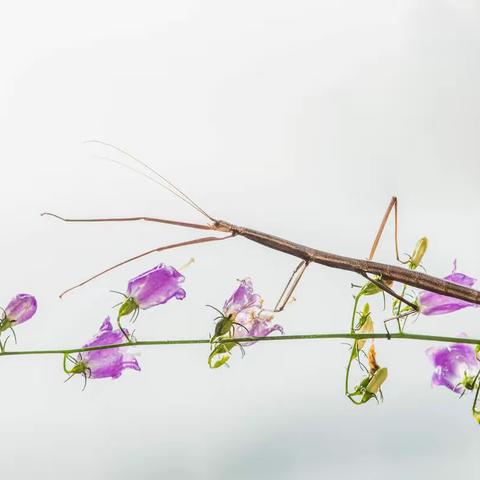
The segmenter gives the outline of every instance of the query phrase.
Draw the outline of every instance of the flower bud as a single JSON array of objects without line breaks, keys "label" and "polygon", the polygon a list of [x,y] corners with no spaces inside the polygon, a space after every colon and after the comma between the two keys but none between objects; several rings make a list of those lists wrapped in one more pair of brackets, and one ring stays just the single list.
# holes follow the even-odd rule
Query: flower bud
[{"label": "flower bud", "polygon": [[366,392],[372,395],[376,395],[387,378],[388,374],[388,369],[384,367],[377,370],[371,379],[366,388]]},{"label": "flower bud", "polygon": [[476,421],[480,424],[480,411],[475,410],[471,413],[473,413],[473,416]]},{"label": "flower bud", "polygon": [[[371,317],[369,313],[366,319],[363,323],[362,325],[357,332],[357,333],[362,334],[370,334],[374,332],[374,325]],[[359,339],[361,340],[357,340],[357,349],[360,350],[363,348],[366,342],[366,339]]]},{"label": "flower bud", "polygon": [[415,269],[419,266],[428,247],[428,239],[425,237],[423,237],[418,240],[412,255],[409,262],[409,269]]},{"label": "flower bud", "polygon": [[26,294],[19,294],[13,298],[5,308],[5,312],[6,320],[10,322],[10,325],[14,324],[18,325],[30,319],[35,313],[37,309],[37,303],[36,299],[32,295]]}]

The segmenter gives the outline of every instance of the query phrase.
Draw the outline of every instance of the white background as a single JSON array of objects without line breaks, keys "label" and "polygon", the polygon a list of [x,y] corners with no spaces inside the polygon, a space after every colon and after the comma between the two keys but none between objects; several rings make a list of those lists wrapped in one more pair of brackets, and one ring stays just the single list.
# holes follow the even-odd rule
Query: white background
[{"label": "white background", "polygon": [[[156,185],[95,155],[120,158],[107,148],[82,144],[85,139],[102,139],[128,149],[180,185],[212,215],[340,254],[366,258],[379,221],[392,194],[400,198],[400,251],[410,251],[420,235],[428,235],[431,244],[425,262],[430,274],[447,275],[455,257],[461,272],[480,276],[479,177],[480,5],[475,1],[369,1],[365,2],[183,1],[172,2],[4,2],[0,8],[1,305],[18,292],[31,292],[39,298],[38,315],[17,329],[20,349],[78,346],[91,338],[118,298],[108,290],[124,290],[128,279],[162,261],[178,267],[194,256],[197,262],[185,271],[187,298],[143,313],[136,326],[138,338],[204,338],[213,330],[212,313],[204,304],[220,305],[236,286],[235,279],[250,276],[268,305],[273,305],[295,265],[295,259],[241,239],[158,254],[121,268],[59,301],[59,291],[118,261],[156,246],[195,237],[195,231],[152,224],[65,224],[38,215],[43,211],[81,217],[147,215],[200,222],[203,218]],[[60,357],[0,358],[2,405],[0,456],[2,474],[14,479],[44,478],[187,479],[346,479],[358,475],[371,479],[471,477],[479,470],[480,430],[470,416],[470,398],[458,401],[450,391],[430,388],[431,367],[423,351],[431,345],[418,342],[377,342],[378,359],[391,373],[384,388],[385,402],[356,408],[341,395],[348,348],[339,341],[259,343],[231,360],[231,369],[208,370],[206,346],[142,348],[140,372],[127,371],[120,379],[91,381],[83,393],[80,378],[65,384]],[[288,334],[347,331],[352,305],[350,283],[360,279],[349,273],[312,265],[298,288],[297,301],[276,318]],[[480,336],[479,311],[470,309],[449,316],[422,318],[409,327],[412,332]],[[380,261],[393,262],[393,239],[390,225],[377,256]],[[377,329],[385,314],[377,304]]]}]

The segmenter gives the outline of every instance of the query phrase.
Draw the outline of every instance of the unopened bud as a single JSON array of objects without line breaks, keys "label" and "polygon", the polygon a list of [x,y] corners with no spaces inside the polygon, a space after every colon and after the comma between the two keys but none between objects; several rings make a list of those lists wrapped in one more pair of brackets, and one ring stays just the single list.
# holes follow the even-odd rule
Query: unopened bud
[{"label": "unopened bud", "polygon": [[428,239],[425,237],[421,237],[418,241],[409,262],[409,266],[411,269],[415,269],[419,266],[428,247]]},{"label": "unopened bud", "polygon": [[[362,334],[370,334],[374,332],[374,325],[371,317],[368,313],[368,316],[363,324],[357,332],[357,333]],[[360,350],[364,347],[365,344],[367,339],[361,339],[357,341],[357,349]]]},{"label": "unopened bud", "polygon": [[388,374],[388,369],[384,367],[377,370],[368,384],[366,388],[366,392],[373,395],[377,394],[383,384],[387,378]]}]

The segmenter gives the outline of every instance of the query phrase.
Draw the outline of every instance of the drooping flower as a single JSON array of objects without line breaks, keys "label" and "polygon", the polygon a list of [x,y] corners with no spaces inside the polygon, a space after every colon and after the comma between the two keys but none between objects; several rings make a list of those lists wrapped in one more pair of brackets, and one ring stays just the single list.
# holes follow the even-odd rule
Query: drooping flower
[{"label": "drooping flower", "polygon": [[127,315],[140,309],[145,310],[158,305],[163,304],[173,298],[181,300],[185,298],[186,294],[185,290],[179,285],[184,282],[185,278],[173,267],[160,264],[152,269],[130,280],[128,284],[126,299],[120,308],[119,317]]},{"label": "drooping flower", "polygon": [[436,348],[429,348],[426,352],[435,368],[432,378],[432,385],[439,386],[443,386],[457,393],[461,393],[466,389],[470,390],[474,389],[473,380],[480,366],[480,362],[476,359],[474,347],[468,344],[452,344],[446,347]]},{"label": "drooping flower", "polygon": [[255,343],[255,341],[239,343],[236,339],[247,337],[264,337],[275,331],[283,333],[283,329],[280,325],[272,323],[273,315],[263,310],[263,301],[262,297],[254,292],[251,280],[248,278],[240,281],[240,284],[229,299],[225,303],[218,322],[215,327],[215,332],[211,339],[213,347],[208,359],[208,362],[211,368],[217,368],[225,364],[229,360],[232,349],[239,344],[243,354],[243,346],[249,346]]},{"label": "drooping flower", "polygon": [[27,321],[34,315],[37,309],[37,302],[34,296],[27,294],[18,294],[10,301],[4,310],[5,315],[4,322],[9,324],[9,326],[13,325],[18,325]]},{"label": "drooping flower", "polygon": [[[450,313],[467,307],[480,307],[477,304],[428,291],[422,291],[418,297],[420,312],[425,315],[437,315]],[[471,288],[476,283],[477,279],[468,276],[462,273],[456,272],[456,261],[454,261],[454,267],[452,273],[443,278],[445,280]]]},{"label": "drooping flower", "polygon": [[[126,369],[141,370],[136,358],[132,355],[127,353],[127,346],[107,349],[93,350],[85,352],[79,353],[72,369],[66,371],[71,374],[82,374],[87,378],[97,379],[102,378],[110,378],[115,379],[121,376],[122,372]],[[101,325],[99,333],[83,346],[83,348],[118,344],[125,342],[124,335],[121,330],[114,330],[108,316]]]},{"label": "drooping flower", "polygon": [[[245,337],[261,337],[266,336],[275,331],[283,332],[283,328],[277,324],[272,324],[273,315],[262,310],[263,300],[261,296],[253,292],[253,288],[251,279],[247,278],[239,282],[240,284],[230,298],[224,304],[223,312],[225,317],[233,321],[234,337],[238,338]],[[253,342],[248,344],[250,346]]]}]

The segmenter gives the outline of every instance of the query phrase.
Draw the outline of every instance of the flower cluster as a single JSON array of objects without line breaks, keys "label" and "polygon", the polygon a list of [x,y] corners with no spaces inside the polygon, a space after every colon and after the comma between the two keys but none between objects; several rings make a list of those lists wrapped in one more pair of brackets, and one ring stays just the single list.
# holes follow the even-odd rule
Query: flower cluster
[{"label": "flower cluster", "polygon": [[[395,337],[406,337],[407,320],[412,316],[430,316],[448,314],[469,307],[476,308],[480,305],[429,291],[416,291],[407,285],[394,285],[390,278],[370,277],[362,271],[367,280],[355,296],[349,334],[333,335],[352,339],[345,379],[345,396],[356,405],[363,405],[372,399],[383,400],[382,389],[388,377],[388,369],[379,364],[374,338],[393,337],[387,327],[388,322],[396,320],[398,331]],[[79,348],[56,352],[64,354],[63,368],[69,379],[77,375],[82,376],[86,385],[88,379],[119,378],[125,370],[141,371],[138,360],[129,348],[137,342],[131,332],[122,325],[122,319],[130,315],[130,322],[136,321],[141,312],[166,303],[173,299],[182,300],[187,296],[183,286],[185,278],[177,269],[162,263],[128,281],[123,301],[117,305],[116,319],[118,328],[114,328],[109,316],[103,321],[97,334]],[[251,278],[244,278],[220,309],[213,307],[218,313],[213,334],[210,338],[209,367],[214,369],[227,365],[236,346],[245,354],[244,347],[249,347],[275,332],[283,333],[283,327],[273,321],[273,312],[264,308],[264,299],[254,291]],[[440,341],[453,340],[457,342],[445,347],[427,349],[426,353],[433,366],[432,385],[444,387],[461,396],[470,392],[474,394],[472,414],[480,424],[480,345],[474,345],[475,341],[463,336],[456,339],[433,337]],[[32,318],[37,309],[37,300],[31,295],[22,293],[15,296],[2,311],[0,319],[0,338],[5,331],[11,331],[16,340],[14,328]],[[375,328],[371,307],[377,295],[382,294],[384,311],[386,307],[386,293],[392,297],[391,308],[393,316],[383,321],[387,334],[374,334]],[[429,241],[422,236],[407,260],[401,263],[411,270],[423,268],[422,263]],[[444,277],[445,281],[470,288],[476,284],[476,279],[458,271],[455,260],[452,272]],[[8,338],[0,341],[0,354],[4,354]],[[205,343],[206,341],[177,340],[171,343]],[[406,338],[432,339],[418,334]],[[298,280],[296,276],[292,289],[286,288],[290,296]],[[302,338],[333,336],[326,334],[306,336]],[[357,375],[355,384],[349,377]],[[145,343],[170,343],[162,341]]]},{"label": "flower cluster", "polygon": [[[75,357],[66,352],[64,358],[64,371],[71,376],[78,374],[83,376],[85,380],[89,379],[110,378],[115,379],[119,377],[125,369],[131,369],[139,371],[140,367],[135,357],[128,353],[128,348],[124,346],[114,347],[117,345],[134,343],[129,331],[121,326],[120,319],[124,316],[132,314],[131,322],[136,320],[140,310],[146,310],[165,303],[174,298],[181,300],[185,298],[187,292],[179,286],[186,279],[173,267],[161,264],[135,277],[128,282],[126,295],[122,293],[125,299],[119,309],[117,317],[118,329],[114,331],[109,316],[104,320],[97,335],[81,348],[87,350],[80,353]],[[67,367],[67,360],[71,363],[71,367]],[[109,347],[107,348],[93,348],[95,347]]]}]

